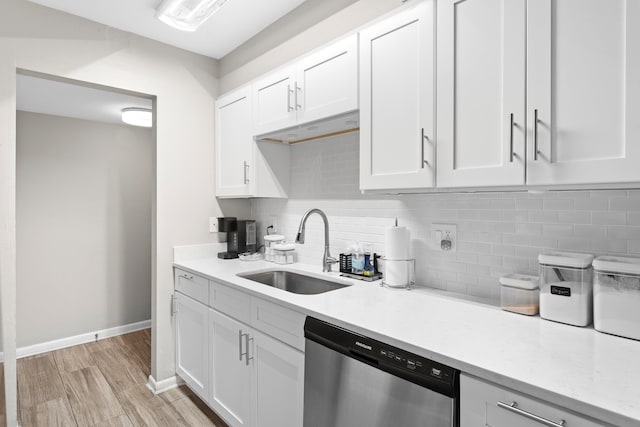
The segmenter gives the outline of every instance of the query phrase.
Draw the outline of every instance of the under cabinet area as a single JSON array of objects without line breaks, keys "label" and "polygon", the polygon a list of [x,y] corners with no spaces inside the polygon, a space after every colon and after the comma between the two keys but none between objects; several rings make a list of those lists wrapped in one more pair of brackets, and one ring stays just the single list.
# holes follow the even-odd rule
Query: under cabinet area
[{"label": "under cabinet area", "polygon": [[[221,284],[175,268],[176,290],[174,304],[176,332],[176,372],[194,392],[231,426],[302,426],[304,373],[304,338],[303,333],[304,315]],[[197,286],[185,286],[185,281]],[[201,287],[206,282],[206,293]]]},{"label": "under cabinet area", "polygon": [[254,135],[260,135],[301,124],[322,119],[358,109],[358,81],[357,68],[358,54],[357,33],[304,57],[287,67],[260,78],[253,82],[254,107]]},{"label": "under cabinet area", "polygon": [[544,425],[551,427],[578,427],[601,427],[610,425],[573,413],[563,408],[557,407],[550,403],[538,400],[533,398],[462,373],[460,377],[460,427],[537,427]]},{"label": "under cabinet area", "polygon": [[435,160],[436,146],[435,123],[435,1],[430,0],[420,2],[416,5],[360,31],[360,186],[361,190],[427,188],[435,185]]},{"label": "under cabinet area", "polygon": [[[438,187],[481,187],[519,185],[597,184],[639,181],[640,131],[630,118],[640,114],[640,87],[631,80],[640,73],[640,34],[637,29],[640,18],[640,8],[635,2],[602,0],[545,0],[541,1],[455,0],[438,4],[438,96]],[[589,22],[599,22],[596,28]]]}]

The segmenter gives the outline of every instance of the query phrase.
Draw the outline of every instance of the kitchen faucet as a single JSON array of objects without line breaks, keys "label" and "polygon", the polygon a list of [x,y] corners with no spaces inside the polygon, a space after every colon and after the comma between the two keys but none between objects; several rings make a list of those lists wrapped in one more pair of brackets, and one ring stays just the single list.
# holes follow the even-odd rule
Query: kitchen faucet
[{"label": "kitchen faucet", "polygon": [[324,238],[325,242],[323,258],[323,272],[331,272],[331,265],[339,261],[335,258],[330,256],[329,243],[329,227],[326,214],[321,209],[314,208],[307,211],[303,216],[300,223],[296,239],[296,243],[304,244],[305,240],[305,227],[307,219],[311,214],[316,213],[321,216],[324,223]]}]

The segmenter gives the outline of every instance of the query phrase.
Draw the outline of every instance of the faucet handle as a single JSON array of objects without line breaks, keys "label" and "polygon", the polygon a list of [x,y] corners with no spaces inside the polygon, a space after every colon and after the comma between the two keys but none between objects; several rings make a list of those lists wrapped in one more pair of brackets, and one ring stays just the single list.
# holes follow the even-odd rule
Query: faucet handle
[{"label": "faucet handle", "polygon": [[340,261],[336,258],[331,256],[327,256],[325,259],[328,264],[334,264],[339,262]]}]

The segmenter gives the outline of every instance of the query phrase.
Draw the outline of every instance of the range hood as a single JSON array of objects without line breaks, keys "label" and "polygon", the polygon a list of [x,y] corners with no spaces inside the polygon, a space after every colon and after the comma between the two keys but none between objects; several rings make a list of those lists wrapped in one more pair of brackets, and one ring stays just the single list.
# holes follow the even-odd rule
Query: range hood
[{"label": "range hood", "polygon": [[276,143],[293,144],[359,131],[359,111],[353,111],[348,113],[321,120],[300,125],[256,136],[256,140]]}]

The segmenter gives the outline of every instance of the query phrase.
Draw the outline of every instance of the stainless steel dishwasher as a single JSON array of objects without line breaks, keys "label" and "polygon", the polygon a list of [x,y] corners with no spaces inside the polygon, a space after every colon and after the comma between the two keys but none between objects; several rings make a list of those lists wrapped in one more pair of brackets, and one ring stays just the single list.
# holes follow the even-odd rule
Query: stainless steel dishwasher
[{"label": "stainless steel dishwasher", "polygon": [[311,317],[307,317],[305,324],[306,346],[305,351],[304,422],[304,427],[391,427],[458,427],[459,371],[450,367]]}]

